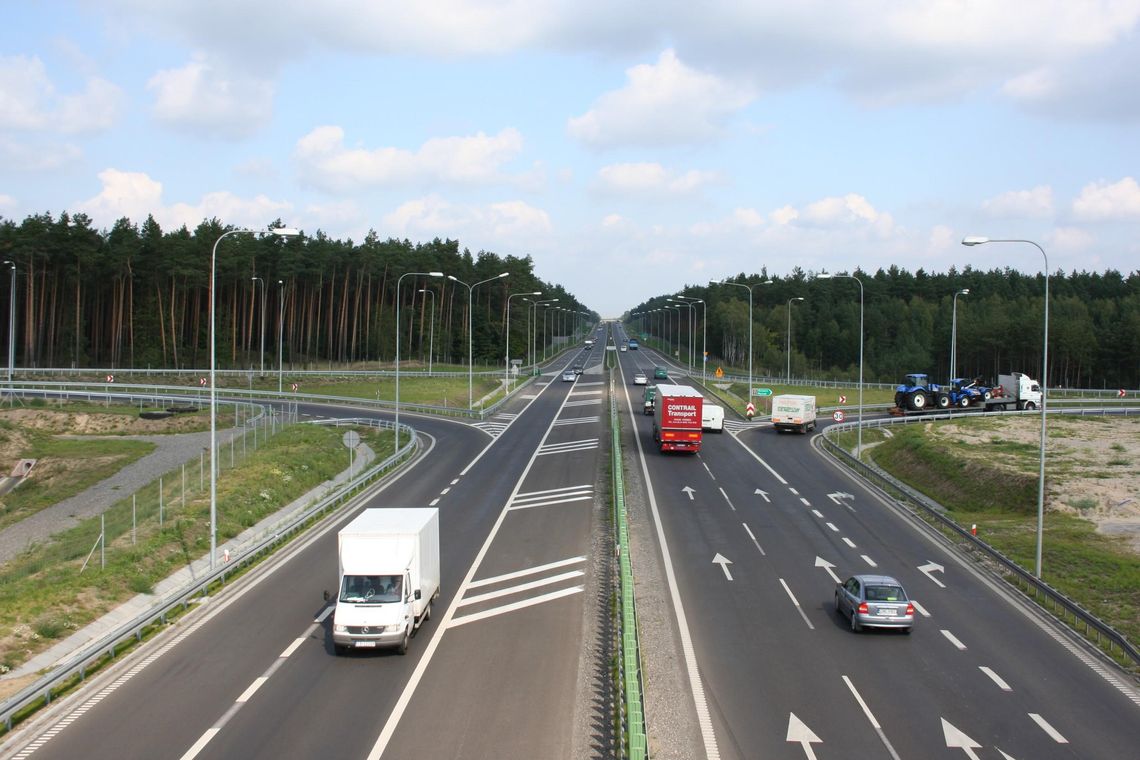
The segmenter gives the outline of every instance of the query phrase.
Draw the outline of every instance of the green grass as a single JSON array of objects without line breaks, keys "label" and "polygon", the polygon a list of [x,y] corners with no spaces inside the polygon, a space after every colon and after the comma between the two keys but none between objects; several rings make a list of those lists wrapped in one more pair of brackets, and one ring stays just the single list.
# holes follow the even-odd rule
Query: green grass
[{"label": "green grass", "polygon": [[[400,381],[400,403],[419,404],[464,408],[468,408],[468,377],[407,377],[401,376]],[[303,383],[298,392],[309,394],[342,396],[365,399],[391,401],[395,399],[395,378],[378,378],[368,381],[349,379],[342,381],[331,381]],[[501,387],[501,377],[477,375],[472,378],[472,400],[477,404],[480,398]]]}]

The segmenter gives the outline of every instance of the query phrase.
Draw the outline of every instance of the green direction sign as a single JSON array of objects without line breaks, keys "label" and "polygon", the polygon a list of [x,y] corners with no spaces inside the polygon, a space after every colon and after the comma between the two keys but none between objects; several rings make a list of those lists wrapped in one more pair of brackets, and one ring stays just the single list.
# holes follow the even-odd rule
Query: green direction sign
[{"label": "green direction sign", "polygon": [[773,392],[771,388],[754,388],[751,395],[756,396],[765,397],[772,396]]}]

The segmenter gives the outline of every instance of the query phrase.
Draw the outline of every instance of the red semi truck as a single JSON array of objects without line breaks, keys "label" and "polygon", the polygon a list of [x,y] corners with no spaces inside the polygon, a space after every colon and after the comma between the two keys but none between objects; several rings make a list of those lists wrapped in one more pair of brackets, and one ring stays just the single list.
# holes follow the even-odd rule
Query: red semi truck
[{"label": "red semi truck", "polygon": [[654,410],[653,436],[661,451],[682,451],[695,453],[700,451],[702,436],[702,395],[692,387],[668,384],[658,384]]}]

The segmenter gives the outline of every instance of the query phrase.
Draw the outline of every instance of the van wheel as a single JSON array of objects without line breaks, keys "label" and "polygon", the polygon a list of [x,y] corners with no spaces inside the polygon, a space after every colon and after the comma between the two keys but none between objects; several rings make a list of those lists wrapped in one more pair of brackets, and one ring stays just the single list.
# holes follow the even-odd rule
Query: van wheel
[{"label": "van wheel", "polygon": [[397,652],[401,655],[405,655],[407,651],[409,640],[409,634],[406,628],[403,638],[400,643],[397,647]]},{"label": "van wheel", "polygon": [[425,621],[431,619],[432,607],[432,602],[433,601],[429,600],[423,618]]}]

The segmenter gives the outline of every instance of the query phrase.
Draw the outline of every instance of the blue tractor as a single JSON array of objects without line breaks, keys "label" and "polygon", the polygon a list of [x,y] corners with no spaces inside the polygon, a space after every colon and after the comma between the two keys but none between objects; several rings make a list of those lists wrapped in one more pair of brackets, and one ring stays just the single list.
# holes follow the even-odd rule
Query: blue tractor
[{"label": "blue tractor", "polygon": [[983,404],[992,397],[992,389],[981,384],[980,378],[976,379],[958,378],[950,380],[949,398],[951,405],[961,408],[966,408],[975,404]]},{"label": "blue tractor", "polygon": [[895,403],[900,410],[921,411],[934,408],[945,409],[951,405],[951,400],[948,391],[937,385],[930,383],[927,375],[923,373],[906,374],[903,382],[896,388]]}]

